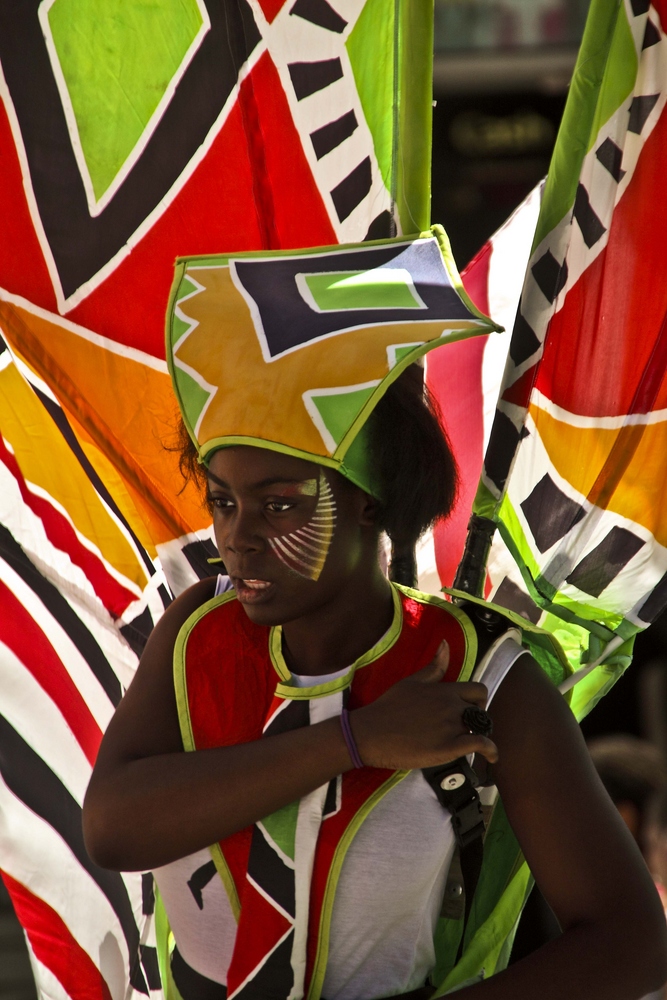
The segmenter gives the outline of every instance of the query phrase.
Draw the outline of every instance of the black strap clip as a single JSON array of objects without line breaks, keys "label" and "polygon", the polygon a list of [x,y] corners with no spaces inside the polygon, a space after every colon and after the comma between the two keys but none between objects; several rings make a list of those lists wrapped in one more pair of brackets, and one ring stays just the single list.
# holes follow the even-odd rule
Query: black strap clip
[{"label": "black strap clip", "polygon": [[463,848],[483,836],[485,827],[481,803],[477,789],[480,781],[464,756],[446,764],[423,769],[424,776],[433,789],[441,804],[451,813],[453,829],[458,847]]}]

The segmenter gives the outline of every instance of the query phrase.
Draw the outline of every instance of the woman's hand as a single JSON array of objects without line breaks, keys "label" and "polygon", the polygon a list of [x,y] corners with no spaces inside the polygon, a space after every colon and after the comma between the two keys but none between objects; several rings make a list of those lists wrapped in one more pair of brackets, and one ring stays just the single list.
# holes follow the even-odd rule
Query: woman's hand
[{"label": "woman's hand", "polygon": [[498,758],[498,749],[491,739],[468,732],[462,721],[463,711],[471,705],[485,710],[488,692],[483,684],[467,682],[443,683],[449,661],[449,647],[443,640],[433,661],[423,669],[395,684],[370,705],[354,710],[350,715],[351,727],[362,761],[368,766],[396,769],[416,769],[445,763],[467,754],[479,753],[493,764]]}]

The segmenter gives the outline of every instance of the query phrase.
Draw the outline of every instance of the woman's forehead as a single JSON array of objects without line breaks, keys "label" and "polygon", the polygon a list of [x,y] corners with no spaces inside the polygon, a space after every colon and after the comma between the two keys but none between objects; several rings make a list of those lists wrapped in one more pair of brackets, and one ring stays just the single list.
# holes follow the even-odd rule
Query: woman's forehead
[{"label": "woman's forehead", "polygon": [[221,480],[230,485],[241,485],[248,486],[274,482],[299,482],[319,478],[320,469],[318,465],[284,453],[252,446],[235,445],[219,449],[212,455],[208,466],[212,479]]}]

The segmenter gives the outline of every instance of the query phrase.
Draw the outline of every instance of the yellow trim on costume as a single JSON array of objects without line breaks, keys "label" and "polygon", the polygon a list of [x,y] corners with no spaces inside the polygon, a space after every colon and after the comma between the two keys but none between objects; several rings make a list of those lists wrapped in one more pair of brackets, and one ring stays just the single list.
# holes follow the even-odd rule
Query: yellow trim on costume
[{"label": "yellow trim on costume", "polygon": [[340,875],[345,857],[355,835],[372,810],[386,794],[409,774],[410,770],[400,770],[394,772],[360,807],[346,828],[336,848],[329,871],[323,899],[316,956],[311,981],[306,1000],[320,1000],[325,975],[329,949],[330,929],[334,901]]},{"label": "yellow trim on costume", "polygon": [[309,700],[320,697],[324,697],[349,687],[357,670],[380,658],[395,644],[401,634],[403,622],[402,604],[395,584],[392,584],[392,596],[394,607],[392,622],[388,630],[374,646],[355,661],[344,675],[326,683],[303,687],[297,687],[291,683],[291,673],[285,662],[282,651],[282,626],[276,626],[271,629],[269,647],[272,663],[281,680],[276,687],[276,696],[297,700]]},{"label": "yellow trim on costume", "polygon": [[[186,662],[187,641],[195,625],[212,610],[223,604],[236,599],[236,591],[228,591],[225,593],[211,598],[194,611],[182,625],[175,642],[173,663],[175,692],[180,731],[185,752],[196,751],[187,691]],[[209,847],[212,859],[224,885],[234,917],[238,923],[241,906],[233,878],[218,842]]]},{"label": "yellow trim on costume", "polygon": [[457,681],[468,681],[472,675],[476,661],[478,649],[478,642],[476,630],[468,615],[458,606],[439,597],[419,591],[413,588],[398,584],[393,584],[404,594],[422,603],[432,604],[441,608],[455,618],[461,627],[464,634],[465,648],[463,663]]}]

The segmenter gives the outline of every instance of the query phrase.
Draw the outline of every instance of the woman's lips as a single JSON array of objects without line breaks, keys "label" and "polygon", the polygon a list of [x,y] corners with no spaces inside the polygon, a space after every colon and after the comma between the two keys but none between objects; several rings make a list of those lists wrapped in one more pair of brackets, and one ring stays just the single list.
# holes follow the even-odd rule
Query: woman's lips
[{"label": "woman's lips", "polygon": [[274,586],[273,582],[258,579],[246,578],[233,578],[233,582],[237,593],[238,598],[242,603],[249,604],[259,603],[268,597]]}]

